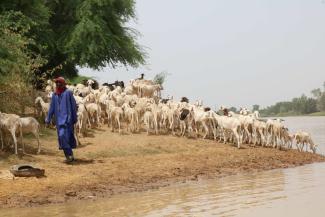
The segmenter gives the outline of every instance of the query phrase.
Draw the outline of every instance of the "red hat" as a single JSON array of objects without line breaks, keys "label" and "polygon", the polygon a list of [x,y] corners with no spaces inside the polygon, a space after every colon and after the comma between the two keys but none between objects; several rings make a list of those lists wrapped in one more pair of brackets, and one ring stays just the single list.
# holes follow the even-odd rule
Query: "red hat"
[{"label": "red hat", "polygon": [[56,82],[64,84],[66,83],[64,78],[62,77],[56,77],[58,78],[54,79],[55,82],[58,83]]}]

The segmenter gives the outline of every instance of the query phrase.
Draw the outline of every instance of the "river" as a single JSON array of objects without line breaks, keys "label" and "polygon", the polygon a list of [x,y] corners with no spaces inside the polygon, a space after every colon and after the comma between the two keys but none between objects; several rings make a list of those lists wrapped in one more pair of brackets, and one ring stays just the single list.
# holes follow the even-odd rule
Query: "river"
[{"label": "river", "polygon": [[[200,180],[196,182],[188,182],[145,192],[129,193],[95,201],[80,201],[71,203],[30,208],[8,209],[0,210],[0,216],[12,217],[20,216],[18,217],[59,216],[66,217],[81,216],[97,217],[104,216],[150,216],[154,217],[167,216],[245,216],[249,217],[260,216],[284,216],[307,217],[305,216],[321,217],[325,217],[325,163],[318,163],[289,169],[279,169],[268,171],[230,176],[214,180]],[[286,124],[292,132],[301,129],[310,132],[313,138],[315,143],[319,145],[319,152],[325,153],[325,117],[289,117],[284,119]]]}]

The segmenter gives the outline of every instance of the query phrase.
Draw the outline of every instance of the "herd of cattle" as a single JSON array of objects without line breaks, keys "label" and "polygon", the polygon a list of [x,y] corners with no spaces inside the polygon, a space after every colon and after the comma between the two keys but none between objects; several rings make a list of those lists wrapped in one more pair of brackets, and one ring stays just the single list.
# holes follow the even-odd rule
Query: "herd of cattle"
[{"label": "herd of cattle", "polygon": [[[169,133],[180,136],[209,138],[220,141],[234,143],[239,149],[243,143],[268,147],[290,149],[295,141],[298,151],[303,151],[305,147],[315,153],[317,145],[314,144],[310,136],[307,132],[301,131],[291,135],[281,119],[260,119],[258,111],[251,112],[246,109],[241,109],[240,113],[228,112],[227,108],[221,106],[220,111],[216,112],[207,107],[204,107],[201,101],[197,101],[191,104],[185,96],[179,101],[175,101],[171,98],[166,99],[162,99],[160,94],[162,86],[150,80],[145,80],[143,77],[132,80],[124,87],[119,81],[109,85],[104,84],[95,89],[93,88],[94,80],[88,80],[85,84],[67,85],[67,89],[73,92],[78,108],[77,114],[78,118],[75,128],[77,140],[78,142],[80,136],[86,136],[89,129],[95,127],[102,127],[105,123],[111,128],[112,132],[116,131],[120,133],[125,130],[131,133],[136,133],[145,130],[147,134],[165,134]],[[22,141],[23,133],[33,133],[37,139],[38,143],[38,152],[40,152],[39,134],[40,126],[36,119],[32,117],[26,117],[22,118],[14,114],[6,114],[0,112],[0,129],[2,148],[4,147],[4,140],[8,143],[12,142],[15,147],[15,152],[17,155],[17,133]],[[35,107],[36,115],[44,119],[48,112],[50,103],[51,97],[55,89],[55,83],[50,80],[48,80],[45,90],[47,98],[37,97],[35,100]]]}]

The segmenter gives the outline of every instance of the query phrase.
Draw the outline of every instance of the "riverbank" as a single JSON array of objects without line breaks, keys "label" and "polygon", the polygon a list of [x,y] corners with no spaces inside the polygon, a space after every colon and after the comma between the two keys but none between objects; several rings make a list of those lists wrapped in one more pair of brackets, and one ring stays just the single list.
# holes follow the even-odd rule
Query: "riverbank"
[{"label": "riverbank", "polygon": [[273,115],[267,116],[263,115],[265,116],[261,115],[264,117],[296,117],[309,116],[313,117],[314,116],[325,116],[325,112],[316,112],[308,114],[302,114],[289,112],[287,113],[281,113]]},{"label": "riverbank", "polygon": [[188,139],[171,136],[148,136],[144,134],[120,135],[110,132],[107,127],[93,131],[89,137],[81,139],[82,145],[74,152],[78,160],[73,166],[64,164],[63,154],[57,150],[57,143],[54,130],[46,130],[41,138],[42,150],[41,155],[36,155],[36,141],[32,138],[26,139],[27,143],[33,142],[25,152],[34,154],[17,157],[7,152],[0,152],[0,171],[5,171],[13,164],[29,162],[33,162],[46,170],[46,178],[28,178],[0,179],[0,208],[13,207],[25,207],[64,202],[74,200],[94,199],[128,192],[143,191],[164,186],[178,182],[184,182],[188,180],[196,180],[201,177],[208,178],[214,178],[246,172],[292,167],[317,162],[325,162],[324,156],[307,153],[300,153],[295,150],[281,151],[276,149],[244,146],[240,150],[229,144],[219,144],[214,141],[198,139]]},{"label": "riverbank", "polygon": [[309,114],[306,116],[325,116],[325,112],[316,112],[314,113]]}]

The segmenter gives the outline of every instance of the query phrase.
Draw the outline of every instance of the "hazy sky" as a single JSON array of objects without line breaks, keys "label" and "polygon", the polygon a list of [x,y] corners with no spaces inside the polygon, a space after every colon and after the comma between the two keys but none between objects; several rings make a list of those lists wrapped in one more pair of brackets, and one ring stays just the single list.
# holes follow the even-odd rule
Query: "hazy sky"
[{"label": "hazy sky", "polygon": [[147,78],[151,78],[156,74],[164,70],[170,73],[165,84],[164,94],[169,94],[178,99],[182,96],[187,96],[191,100],[202,99],[204,104],[212,106],[250,106],[254,104],[269,105],[281,100],[288,100],[303,93],[309,94],[310,90],[321,86],[325,79],[325,0],[137,0],[136,10],[138,19],[136,24],[130,24],[142,34],[138,41],[141,45],[145,46],[148,54],[147,65],[137,69],[121,67],[117,69],[105,68],[99,71],[84,68],[80,70],[81,74],[93,76],[102,82],[120,80],[126,81],[132,78],[138,77],[141,72],[145,73]]}]

